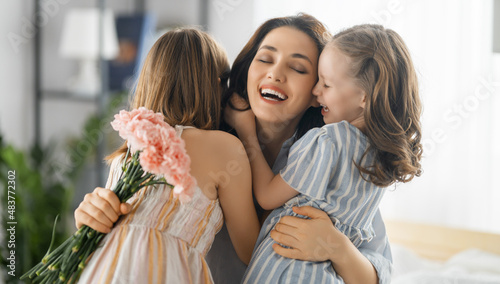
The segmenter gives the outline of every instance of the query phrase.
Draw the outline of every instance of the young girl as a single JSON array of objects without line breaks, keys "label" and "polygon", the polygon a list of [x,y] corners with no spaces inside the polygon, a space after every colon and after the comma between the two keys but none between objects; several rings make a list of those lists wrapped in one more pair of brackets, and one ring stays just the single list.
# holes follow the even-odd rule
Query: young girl
[{"label": "young girl", "polygon": [[[163,186],[145,188],[137,193],[122,210],[131,212],[117,222],[111,231],[102,241],[102,245],[94,254],[80,278],[80,283],[213,283],[212,278],[204,258],[223,222],[223,214],[232,241],[241,260],[248,264],[260,228],[252,200],[250,166],[241,143],[237,138],[224,132],[212,130],[217,128],[220,120],[220,97],[226,86],[229,65],[225,53],[214,40],[205,33],[194,29],[182,29],[166,33],[155,43],[147,57],[138,82],[132,108],[144,107],[164,114],[166,122],[175,126],[177,133],[185,142],[187,152],[191,159],[191,173],[196,178],[198,186],[191,202],[183,205],[172,196],[173,192],[169,187]],[[117,220],[115,210],[97,210],[106,199],[96,199],[94,195],[87,195],[79,210],[107,215],[109,223]],[[112,188],[121,175],[121,161],[126,151],[126,144],[110,155],[111,167],[107,188]],[[97,188],[98,195],[116,198],[111,191]]]},{"label": "young girl", "polygon": [[[268,218],[263,226],[243,283],[288,283],[292,282],[325,283],[343,283],[342,278],[335,272],[335,261],[317,262],[300,261],[278,256],[273,249],[276,245],[270,235],[271,229],[278,231],[290,230],[284,225],[274,226],[280,216],[294,215],[293,206],[313,206],[327,212],[337,228],[346,235],[357,248],[374,237],[372,221],[385,188],[395,182],[406,182],[420,175],[421,137],[419,117],[421,112],[416,75],[408,50],[400,37],[395,32],[376,25],[362,25],[351,28],[336,35],[321,53],[318,69],[319,80],[313,92],[322,108],[322,114],[326,125],[309,131],[291,147],[286,166],[275,176],[266,162],[255,134],[255,118],[251,112],[240,112],[235,127],[248,152],[250,158],[255,197],[262,207],[269,210],[279,207],[273,218]],[[258,90],[264,95],[283,98],[288,96],[281,86],[284,80],[279,73],[270,73]],[[330,244],[325,243],[325,250],[331,249]],[[266,57],[265,50],[262,58]]]}]

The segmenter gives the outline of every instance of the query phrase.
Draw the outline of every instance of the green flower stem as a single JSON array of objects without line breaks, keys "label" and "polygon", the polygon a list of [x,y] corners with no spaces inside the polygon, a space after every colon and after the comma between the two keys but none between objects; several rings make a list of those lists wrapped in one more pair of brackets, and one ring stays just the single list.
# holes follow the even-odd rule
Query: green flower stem
[{"label": "green flower stem", "polygon": [[72,256],[72,260],[70,264],[63,269],[61,269],[62,274],[67,278],[72,278],[74,277],[79,278],[79,274],[75,274],[75,270],[78,266],[81,261],[86,261],[86,260],[88,256],[87,252],[90,251],[94,251],[96,247],[94,246],[93,245],[92,239],[89,239],[85,238],[83,245],[78,252],[74,253]]},{"label": "green flower stem", "polygon": [[71,260],[70,256],[72,251],[72,248],[74,245],[78,240],[78,239],[82,237],[82,232],[79,233],[81,234],[75,234],[72,236],[70,238],[71,241],[69,242],[61,253],[63,256],[63,262],[61,267],[64,271],[65,268]]},{"label": "green flower stem", "polygon": [[46,263],[39,262],[41,263],[39,263],[22,276],[19,278],[22,280],[27,278],[28,276],[30,279],[33,278],[35,275],[37,270],[38,270]]},{"label": "green flower stem", "polygon": [[55,263],[60,260],[62,256],[57,256],[59,257],[55,258],[48,262],[44,264],[41,268],[36,271],[36,275],[39,276],[43,273],[50,270],[48,270],[49,266]]},{"label": "green flower stem", "polygon": [[141,184],[142,184],[149,179],[151,179],[151,178],[153,175],[149,173],[147,173],[144,177],[137,182],[135,183],[140,185]]},{"label": "green flower stem", "polygon": [[62,251],[66,248],[67,245],[71,242],[71,238],[68,238],[65,242],[47,255],[46,256],[42,261],[42,263],[46,262],[55,257]]},{"label": "green flower stem", "polygon": [[68,238],[64,243],[51,252],[47,252],[46,256],[42,259],[42,261],[32,268],[20,278],[22,280],[28,278],[32,278],[36,276],[37,271],[39,271],[44,267],[49,267],[45,265],[48,264],[48,265],[52,264],[60,255],[60,252],[64,250],[69,243],[71,242],[71,238]]},{"label": "green flower stem", "polygon": [[61,283],[65,283],[70,279],[74,277],[79,278],[80,275],[75,275],[77,274],[73,272],[75,271],[77,267],[79,262],[77,261],[76,261],[71,264],[66,271],[60,271],[60,273],[58,276]]},{"label": "green flower stem", "polygon": [[79,278],[80,277],[76,277],[76,275],[79,275],[83,272],[79,270],[78,269],[75,276],[71,278],[69,283],[72,284],[77,282]]},{"label": "green flower stem", "polygon": [[46,278],[42,280],[41,284],[50,283],[52,283],[58,279],[58,275],[55,271],[51,271],[53,272],[49,274]]}]

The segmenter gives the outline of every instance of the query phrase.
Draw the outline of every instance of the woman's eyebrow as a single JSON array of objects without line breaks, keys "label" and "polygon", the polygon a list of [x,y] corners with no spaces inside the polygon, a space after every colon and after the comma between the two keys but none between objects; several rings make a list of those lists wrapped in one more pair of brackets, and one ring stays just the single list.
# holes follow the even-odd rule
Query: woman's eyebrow
[{"label": "woman's eyebrow", "polygon": [[274,47],[269,45],[264,45],[260,47],[259,50],[261,49],[265,49],[275,52],[278,50]]},{"label": "woman's eyebrow", "polygon": [[299,53],[295,53],[291,55],[293,56],[291,57],[295,58],[299,58],[304,59],[311,63],[313,65],[312,61],[305,55]]},{"label": "woman's eyebrow", "polygon": [[[310,58],[303,54],[299,53],[295,53],[291,55],[294,58],[298,58],[306,60],[312,64],[313,66],[312,60],[311,62]],[[269,50],[273,52],[275,52],[278,50],[274,47],[269,45],[263,45],[258,49],[265,49]]]}]

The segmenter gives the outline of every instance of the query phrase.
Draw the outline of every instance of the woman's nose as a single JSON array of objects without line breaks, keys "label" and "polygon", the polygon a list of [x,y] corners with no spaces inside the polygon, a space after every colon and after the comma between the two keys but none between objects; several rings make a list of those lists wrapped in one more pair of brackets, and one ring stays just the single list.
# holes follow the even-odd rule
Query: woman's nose
[{"label": "woman's nose", "polygon": [[273,81],[284,83],[286,80],[286,76],[284,71],[283,73],[282,67],[278,64],[274,66],[269,70],[267,77]]}]

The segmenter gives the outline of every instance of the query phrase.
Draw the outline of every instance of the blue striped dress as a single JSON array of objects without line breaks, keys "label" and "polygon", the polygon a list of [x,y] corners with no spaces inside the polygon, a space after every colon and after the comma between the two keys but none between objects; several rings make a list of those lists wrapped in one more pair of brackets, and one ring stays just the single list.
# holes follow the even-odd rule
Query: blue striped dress
[{"label": "blue striped dress", "polygon": [[374,154],[368,153],[363,160],[360,160],[369,145],[367,137],[358,129],[345,121],[312,129],[308,132],[291,147],[286,166],[279,173],[287,183],[299,192],[297,196],[286,202],[282,207],[275,209],[263,224],[251,261],[243,279],[243,283],[343,283],[342,279],[333,269],[330,261],[320,262],[313,262],[291,259],[280,256],[273,251],[272,246],[274,242],[270,237],[270,232],[281,218],[286,215],[299,216],[292,211],[293,206],[312,206],[326,212],[330,217],[337,228],[348,237],[356,247],[366,242],[370,242],[374,235],[372,221],[385,190],[363,179],[354,162],[365,167],[373,164]]}]

